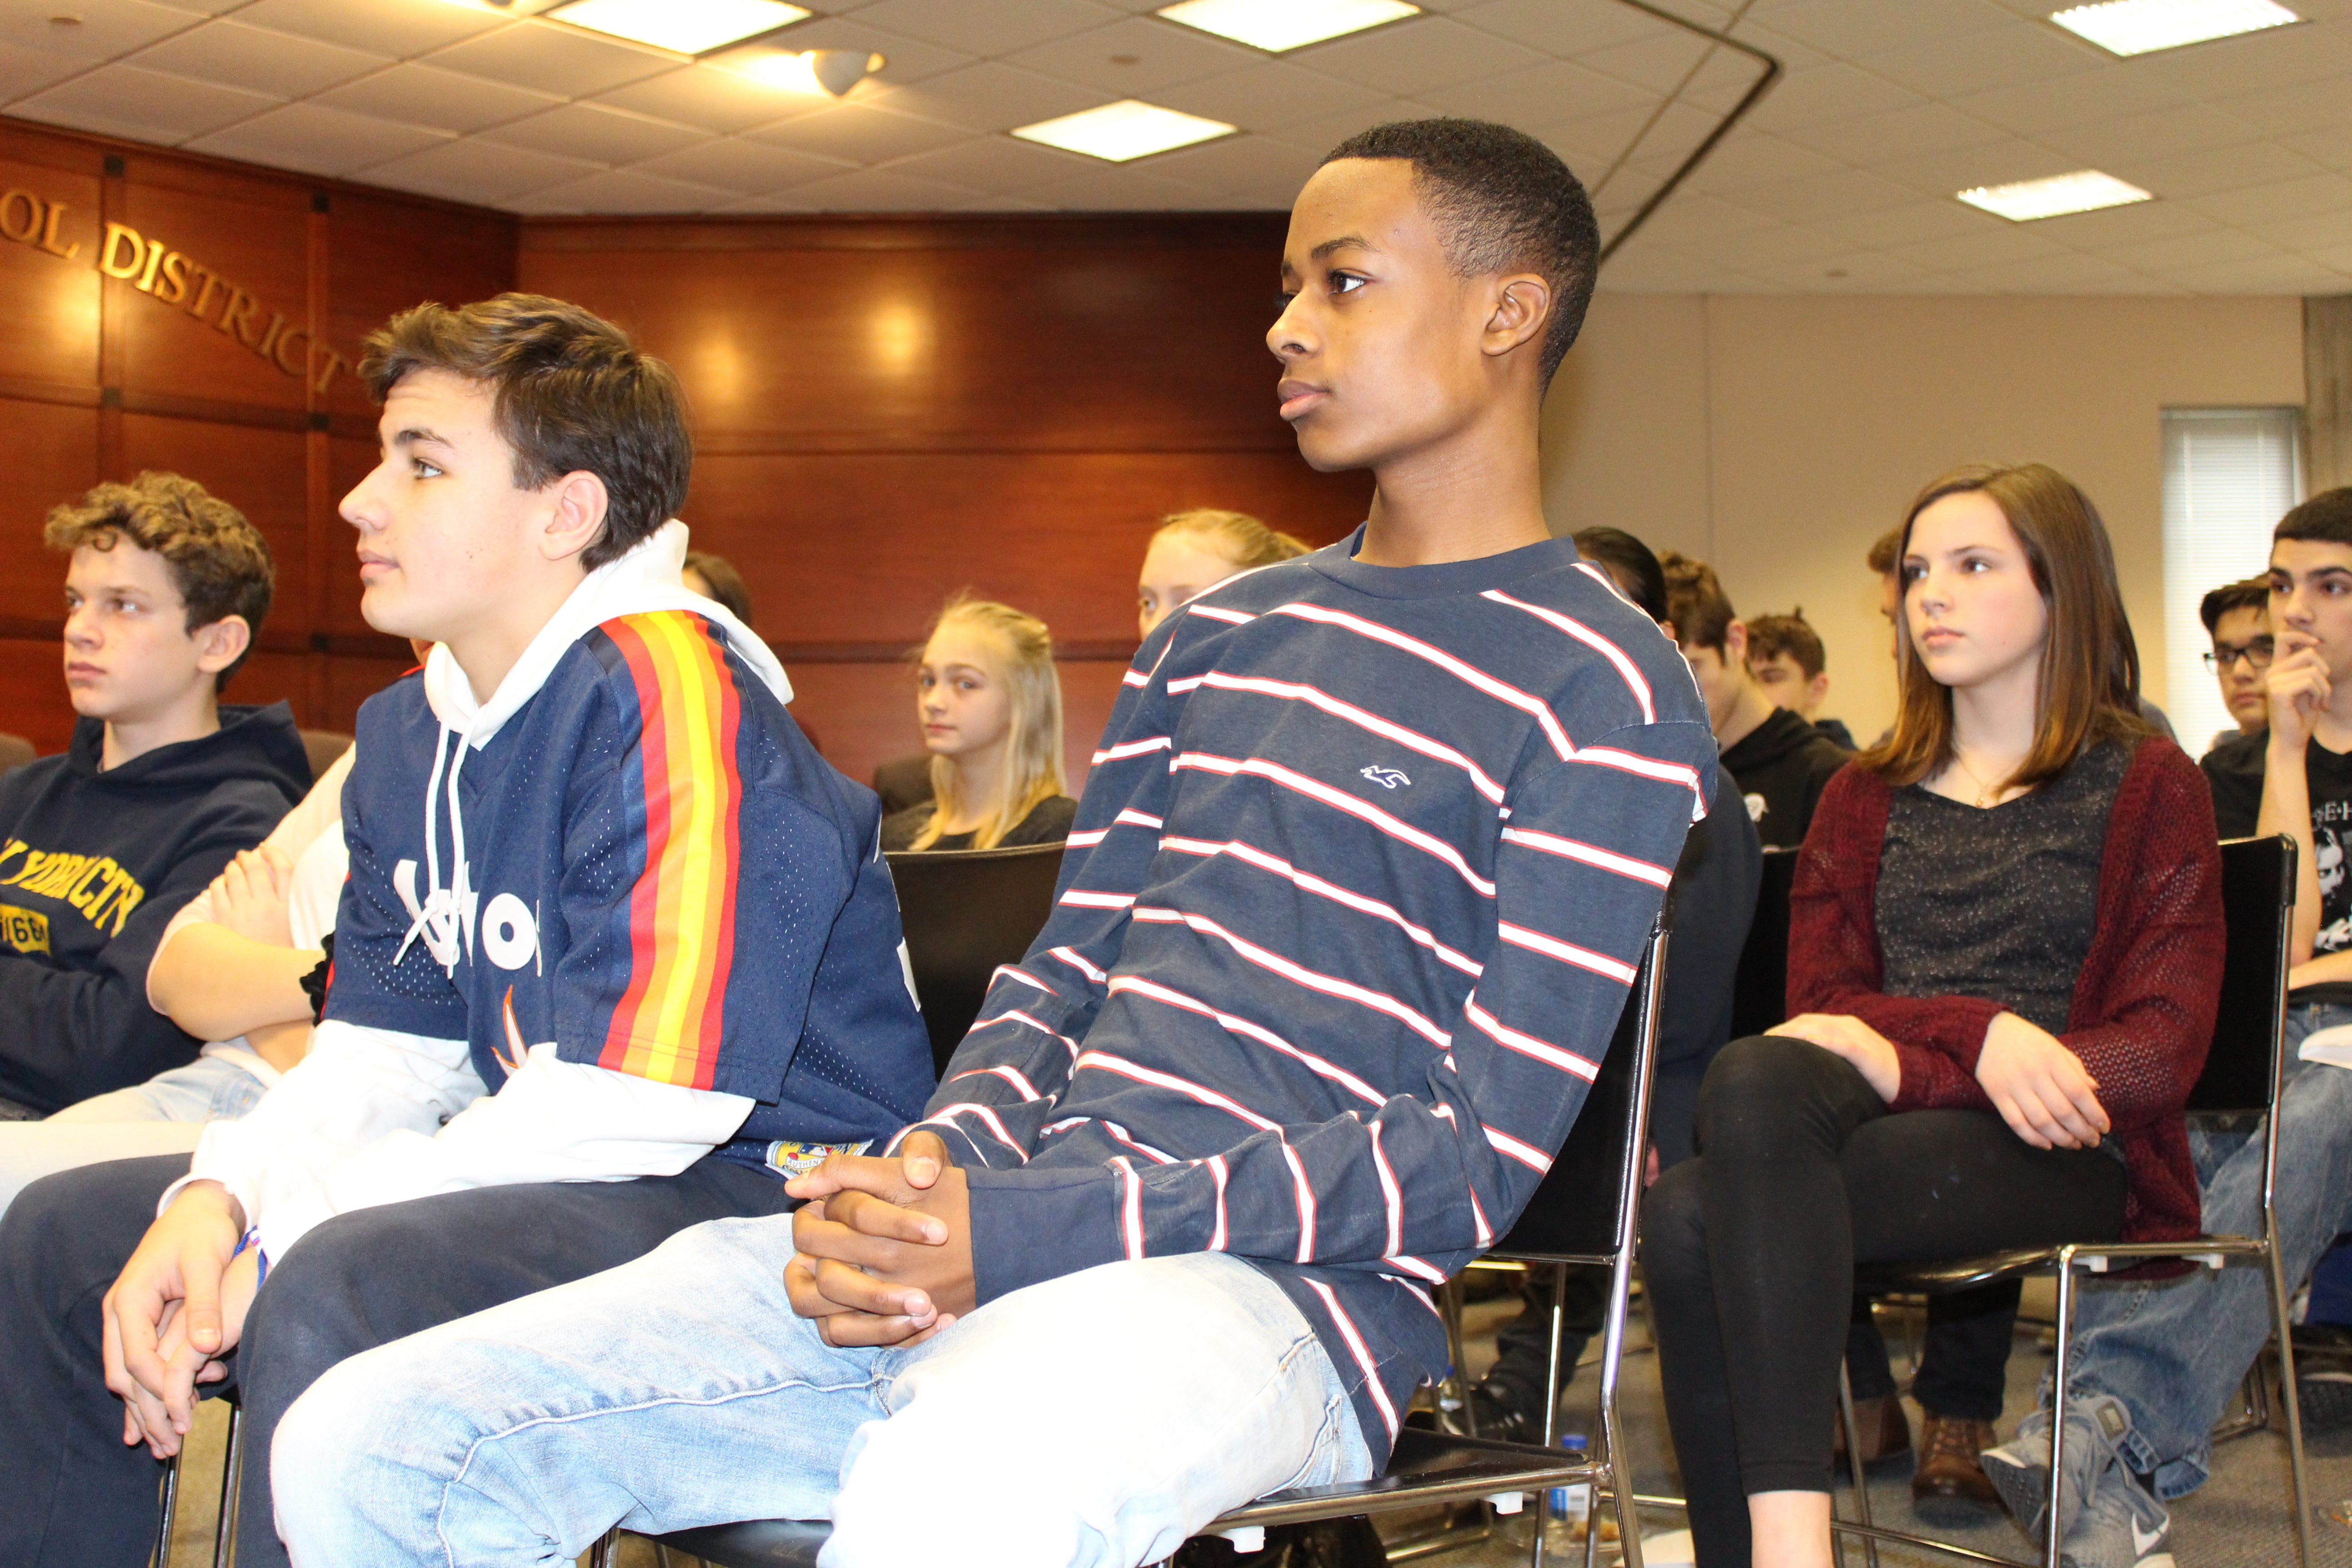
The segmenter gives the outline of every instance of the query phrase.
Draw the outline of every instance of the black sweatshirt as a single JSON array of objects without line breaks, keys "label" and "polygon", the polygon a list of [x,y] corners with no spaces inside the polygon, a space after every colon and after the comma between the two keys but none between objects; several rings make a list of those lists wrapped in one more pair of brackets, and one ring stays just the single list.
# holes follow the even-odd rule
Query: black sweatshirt
[{"label": "black sweatshirt", "polygon": [[1721,763],[1738,784],[1764,847],[1785,847],[1801,845],[1823,788],[1850,755],[1792,710],[1776,708],[1769,718],[1736,743],[1721,751]]},{"label": "black sweatshirt", "polygon": [[45,1113],[193,1060],[199,1043],[148,1005],[145,973],[164,926],[239,850],[256,847],[310,786],[310,765],[289,709],[280,703],[266,707],[222,706],[219,731],[201,739],[165,745],[101,773],[103,723],[80,719],[67,753],[37,760],[0,779],[0,1096]]}]

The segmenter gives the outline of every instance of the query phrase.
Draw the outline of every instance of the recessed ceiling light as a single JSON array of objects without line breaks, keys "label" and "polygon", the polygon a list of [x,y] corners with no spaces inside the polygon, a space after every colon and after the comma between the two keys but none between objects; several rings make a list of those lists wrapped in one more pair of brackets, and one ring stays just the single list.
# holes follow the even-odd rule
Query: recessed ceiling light
[{"label": "recessed ceiling light", "polygon": [[2084,170],[2046,178],[1965,190],[1956,193],[1959,201],[2014,221],[2022,222],[2152,200],[2151,193],[2098,171]]},{"label": "recessed ceiling light", "polygon": [[1014,129],[1013,136],[1116,163],[1120,163],[1234,133],[1234,125],[1177,111],[1131,99]]},{"label": "recessed ceiling light", "polygon": [[1402,0],[1182,0],[1157,10],[1158,16],[1277,54],[1421,14],[1421,7]]},{"label": "recessed ceiling light", "polygon": [[572,0],[544,14],[554,20],[688,55],[698,55],[802,20],[812,14],[807,8],[781,0]]},{"label": "recessed ceiling light", "polygon": [[2129,57],[2289,25],[2303,19],[2295,13],[2270,0],[2108,0],[2102,4],[2078,5],[2052,15],[2049,20],[2118,56]]}]

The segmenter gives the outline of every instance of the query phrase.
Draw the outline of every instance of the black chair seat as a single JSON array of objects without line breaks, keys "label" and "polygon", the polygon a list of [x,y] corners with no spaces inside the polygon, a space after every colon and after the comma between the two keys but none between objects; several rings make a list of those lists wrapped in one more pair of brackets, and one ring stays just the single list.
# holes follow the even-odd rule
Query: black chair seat
[{"label": "black chair seat", "polygon": [[[1400,1436],[1386,1474],[1366,1483],[1297,1489],[1269,1495],[1217,1521],[1214,1529],[1235,1529],[1432,1506],[1509,1492],[1533,1492],[1585,1479],[1592,1466],[1565,1462],[1563,1453],[1536,1446],[1469,1438],[1408,1426]],[[718,1568],[813,1568],[831,1530],[824,1521],[765,1521],[698,1528],[656,1538],[665,1545],[694,1554]]]}]

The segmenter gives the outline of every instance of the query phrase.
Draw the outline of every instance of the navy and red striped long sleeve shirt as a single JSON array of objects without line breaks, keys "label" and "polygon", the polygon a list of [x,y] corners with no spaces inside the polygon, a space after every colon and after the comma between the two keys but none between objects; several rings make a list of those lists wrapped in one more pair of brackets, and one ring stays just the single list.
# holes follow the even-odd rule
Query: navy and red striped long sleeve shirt
[{"label": "navy and red striped long sleeve shirt", "polygon": [[1392,1441],[1411,1390],[1445,1366],[1444,1339],[1428,1291],[1506,1233],[1564,1139],[1612,1030],[1716,752],[1690,673],[1672,644],[1562,540],[1465,563],[1385,569],[1352,559],[1358,538],[1213,589],[1154,632],[1129,673],[1079,808],[1052,919],[1020,965],[1002,970],[927,1113],[968,1168],[980,1300],[1118,1258],[1223,1249],[1265,1271],[1300,1308],[1346,1383],[1376,1454]]}]

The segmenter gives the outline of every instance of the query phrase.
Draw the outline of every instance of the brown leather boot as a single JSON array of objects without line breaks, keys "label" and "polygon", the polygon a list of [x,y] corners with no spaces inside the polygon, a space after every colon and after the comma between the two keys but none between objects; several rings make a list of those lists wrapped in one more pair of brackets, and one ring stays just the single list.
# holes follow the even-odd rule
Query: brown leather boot
[{"label": "brown leather boot", "polygon": [[1979,1455],[1999,1441],[1992,1423],[1946,1417],[1926,1410],[1920,1433],[1919,1458],[1912,1484],[1915,1512],[1936,1523],[1966,1523],[2001,1510],[2000,1499],[1981,1467]]},{"label": "brown leather boot", "polygon": [[[1900,1395],[1892,1394],[1876,1398],[1854,1401],[1855,1418],[1863,1447],[1862,1458],[1865,1467],[1900,1457],[1910,1450],[1912,1439],[1907,1418]],[[1846,1463],[1847,1447],[1844,1422],[1841,1419],[1834,1422],[1833,1455],[1836,1463],[1843,1468]]]}]

